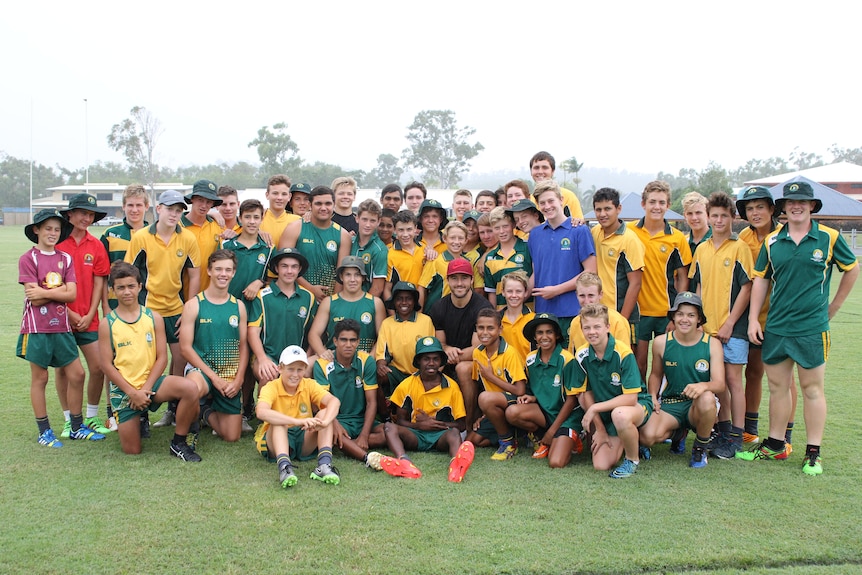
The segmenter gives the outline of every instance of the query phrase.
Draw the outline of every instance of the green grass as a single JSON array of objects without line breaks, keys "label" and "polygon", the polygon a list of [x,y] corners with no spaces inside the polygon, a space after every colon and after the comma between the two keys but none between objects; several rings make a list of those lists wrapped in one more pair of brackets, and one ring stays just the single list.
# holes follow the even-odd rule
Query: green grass
[{"label": "green grass", "polygon": [[[862,499],[858,444],[862,404],[858,398],[858,373],[862,367],[854,348],[861,335],[862,293],[857,288],[833,323],[833,350],[826,376],[830,410],[824,448],[825,475],[812,479],[800,471],[805,432],[800,411],[794,437],[797,450],[788,462],[711,461],[706,470],[689,470],[686,457],[672,456],[660,445],[635,477],[614,482],[580,456],[567,469],[553,470],[522,452],[510,462],[491,462],[489,450],[481,450],[463,485],[446,482],[447,458],[441,454],[419,454],[414,459],[425,475],[416,481],[394,479],[337,456],[343,484],[333,487],[309,480],[312,463],[300,464],[298,486],[286,492],[278,488],[276,468],[256,455],[249,436],[232,445],[205,435],[200,444],[202,464],[185,464],[167,455],[172,429],[154,429],[140,457],[123,456],[115,435],[98,444],[69,443],[59,451],[39,447],[29,397],[29,366],[14,355],[24,293],[16,281],[16,261],[28,246],[21,227],[0,227],[0,303],[4,310],[0,340],[7,354],[0,366],[0,443],[0,517],[3,527],[0,573],[465,573],[682,573],[829,574],[858,573],[862,564],[862,524],[857,515]],[[56,429],[63,420],[52,383],[48,387],[49,414]]]}]

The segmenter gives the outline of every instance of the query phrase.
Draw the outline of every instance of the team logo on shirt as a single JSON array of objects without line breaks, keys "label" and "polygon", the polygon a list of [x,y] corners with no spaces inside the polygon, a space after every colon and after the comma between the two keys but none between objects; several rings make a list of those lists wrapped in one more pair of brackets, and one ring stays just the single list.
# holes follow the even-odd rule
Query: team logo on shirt
[{"label": "team logo on shirt", "polygon": [[370,263],[371,259],[371,255],[369,253],[365,253],[362,255],[362,259],[365,264],[366,264]]},{"label": "team logo on shirt", "polygon": [[301,306],[298,311],[298,317],[302,318],[306,318],[308,311],[306,307],[305,306]]},{"label": "team logo on shirt", "polygon": [[153,340],[152,335],[152,334],[148,332],[145,337],[147,344],[151,344]]},{"label": "team logo on shirt", "polygon": [[553,387],[560,387],[561,385],[561,379],[559,374],[557,374],[554,376]]},{"label": "team logo on shirt", "polygon": [[440,400],[438,399],[436,399],[432,402],[434,407],[437,408],[440,406]]},{"label": "team logo on shirt", "polygon": [[331,252],[336,252],[337,250],[337,245],[335,241],[331,240],[326,243],[326,249]]},{"label": "team logo on shirt", "polygon": [[514,261],[519,264],[523,263],[524,259],[523,255],[521,254],[516,254],[514,258]]},{"label": "team logo on shirt", "polygon": [[93,254],[87,253],[84,256],[83,260],[85,264],[87,264],[92,265],[93,263],[94,258]]},{"label": "team logo on shirt", "polygon": [[615,257],[616,255],[616,250],[615,250],[612,248],[611,247],[608,251],[608,256],[611,257]]},{"label": "team logo on shirt", "polygon": [[181,258],[182,257],[184,256],[184,253],[182,249],[178,249],[176,253],[176,256]]},{"label": "team logo on shirt", "polygon": [[51,289],[59,287],[63,284],[62,277],[58,272],[54,272],[47,273],[43,282],[43,286],[47,289]]},{"label": "team logo on shirt", "polygon": [[325,372],[327,376],[335,369],[335,365],[334,362],[329,362],[325,368]]},{"label": "team logo on shirt", "polygon": [[724,261],[724,265],[725,267],[729,267],[731,264],[731,260],[728,258],[727,257]]},{"label": "team logo on shirt", "polygon": [[818,263],[822,263],[824,258],[823,253],[823,251],[819,249],[815,249],[812,253],[811,261]]},{"label": "team logo on shirt", "polygon": [[695,370],[701,373],[705,373],[709,371],[710,367],[709,366],[709,361],[705,359],[700,359],[695,362]]},{"label": "team logo on shirt", "polygon": [[666,245],[662,245],[660,246],[660,250],[662,253],[666,253],[668,248],[667,247]]},{"label": "team logo on shirt", "polygon": [[304,403],[300,403],[299,406],[299,411],[303,414],[309,413],[308,412],[309,410],[307,405]]},{"label": "team logo on shirt", "polygon": [[48,312],[47,307],[43,306],[42,305],[39,309],[40,314],[44,316],[47,315]]},{"label": "team logo on shirt", "polygon": [[257,263],[261,265],[264,265],[266,261],[266,258],[265,258],[263,253],[259,253],[257,257]]},{"label": "team logo on shirt", "polygon": [[566,251],[570,251],[571,247],[571,242],[569,238],[562,238],[560,244],[560,246],[561,250]]},{"label": "team logo on shirt", "polygon": [[526,364],[528,366],[530,366],[534,364],[536,360],[536,356],[535,354],[531,354],[527,357]]},{"label": "team logo on shirt", "polygon": [[618,386],[622,385],[621,384],[621,378],[619,373],[615,372],[613,372],[610,376],[610,381],[611,385]]},{"label": "team logo on shirt", "polygon": [[361,389],[362,387],[362,381],[360,377],[358,376],[355,377],[355,382],[354,384],[356,389]]},{"label": "team logo on shirt", "polygon": [[362,324],[368,325],[371,323],[372,319],[371,313],[365,312],[361,314],[360,320]]},{"label": "team logo on shirt", "polygon": [[229,318],[228,322],[230,326],[234,328],[238,327],[238,316],[232,314]]}]

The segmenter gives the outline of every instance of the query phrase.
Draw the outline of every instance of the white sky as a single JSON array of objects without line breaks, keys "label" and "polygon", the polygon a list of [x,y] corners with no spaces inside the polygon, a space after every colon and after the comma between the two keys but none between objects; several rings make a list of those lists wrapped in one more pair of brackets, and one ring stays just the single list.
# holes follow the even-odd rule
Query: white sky
[{"label": "white sky", "polygon": [[752,158],[787,157],[795,146],[825,155],[829,145],[861,146],[862,123],[855,77],[858,61],[859,10],[853,2],[485,2],[439,0],[435,2],[165,2],[8,2],[0,19],[0,150],[23,159],[32,156],[39,163],[78,167],[97,160],[124,161],[106,145],[106,135],[136,104],[150,109],[165,129],[157,148],[157,162],[169,166],[258,159],[248,144],[261,126],[285,121],[305,161],[324,161],[352,169],[372,169],[379,153],[401,154],[413,116],[422,109],[453,109],[460,125],[472,126],[485,149],[473,162],[473,172],[524,168],[533,153],[545,148],[561,161],[573,155],[588,166],[652,173],[704,167],[712,160],[731,170]]}]

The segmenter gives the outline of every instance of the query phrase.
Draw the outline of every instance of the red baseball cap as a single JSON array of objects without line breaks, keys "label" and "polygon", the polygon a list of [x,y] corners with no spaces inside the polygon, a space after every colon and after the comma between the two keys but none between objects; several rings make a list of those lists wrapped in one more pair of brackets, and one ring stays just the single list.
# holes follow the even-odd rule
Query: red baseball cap
[{"label": "red baseball cap", "polygon": [[474,272],[472,266],[469,261],[463,258],[457,258],[449,262],[447,270],[447,277],[450,276],[460,274],[473,276]]}]

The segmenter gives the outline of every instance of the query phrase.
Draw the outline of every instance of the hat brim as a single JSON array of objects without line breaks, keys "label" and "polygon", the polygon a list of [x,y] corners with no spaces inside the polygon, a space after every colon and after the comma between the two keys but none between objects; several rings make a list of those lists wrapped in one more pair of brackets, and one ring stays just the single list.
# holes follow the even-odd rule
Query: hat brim
[{"label": "hat brim", "polygon": [[414,303],[414,311],[416,312],[420,311],[422,307],[419,302],[419,295],[418,291],[408,290],[401,289],[393,291],[390,299],[385,302],[385,308],[393,310],[395,309],[395,298],[398,293],[409,293],[413,295]]},{"label": "hat brim", "polygon": [[784,213],[784,207],[787,200],[806,201],[813,201],[815,204],[811,211],[812,214],[817,213],[822,209],[823,203],[820,199],[804,197],[795,197],[792,196],[780,198],[775,200],[775,208],[778,213]]},{"label": "hat brim", "polygon": [[81,206],[81,207],[66,208],[58,211],[68,220],[68,214],[76,209],[81,210],[88,211],[94,214],[93,224],[101,220],[107,216],[107,211],[103,210],[99,208],[85,207]]},{"label": "hat brim", "polygon": [[277,265],[280,260],[287,257],[293,258],[300,262],[300,276],[306,272],[308,268],[308,261],[301,253],[291,253],[287,254],[279,254],[271,257],[268,267],[271,272],[277,275]]},{"label": "hat brim", "polygon": [[213,201],[213,207],[217,207],[223,203],[223,200],[216,195],[207,193],[196,192],[192,192],[192,193],[184,197],[186,204],[191,205],[192,200],[195,196],[203,198],[208,200]]},{"label": "hat brim", "polygon": [[419,367],[419,362],[420,356],[434,353],[439,354],[444,365],[447,362],[448,358],[445,352],[437,350],[433,350],[431,351],[427,351],[420,353],[416,354],[413,359],[413,366],[417,368]]},{"label": "hat brim", "polygon": [[776,207],[776,202],[771,198],[760,197],[762,198],[739,199],[735,203],[737,214],[743,221],[748,221],[745,214],[746,208],[747,203],[760,199],[765,201],[774,208]]},{"label": "hat brim", "polygon": [[366,278],[367,276],[366,270],[357,265],[348,265],[344,266],[339,266],[336,270],[335,278],[338,283],[343,283],[341,277],[342,272],[346,269],[350,268],[359,270],[363,278]]},{"label": "hat brim", "polygon": [[523,336],[532,344],[535,340],[535,332],[540,325],[549,324],[553,326],[558,339],[558,342],[564,340],[560,324],[549,318],[537,318],[535,317],[527,323],[523,329]]},{"label": "hat brim", "polygon": [[74,227],[66,218],[59,218],[55,215],[40,221],[29,224],[24,228],[25,235],[32,243],[37,244],[38,242],[38,237],[35,232],[35,227],[40,225],[51,218],[55,218],[61,221],[61,232],[60,237],[57,242],[59,244],[70,236],[74,228]]},{"label": "hat brim", "polygon": [[673,321],[673,316],[678,310],[680,305],[689,305],[693,307],[697,308],[699,315],[700,321],[699,325],[703,325],[707,323],[707,319],[701,307],[689,302],[684,302],[672,307],[668,312],[667,317],[669,321]]}]

